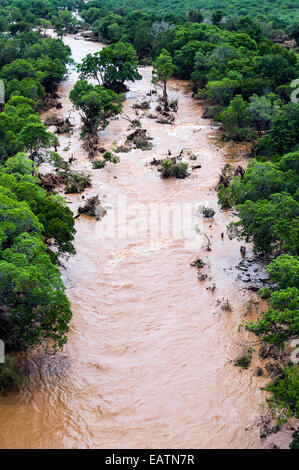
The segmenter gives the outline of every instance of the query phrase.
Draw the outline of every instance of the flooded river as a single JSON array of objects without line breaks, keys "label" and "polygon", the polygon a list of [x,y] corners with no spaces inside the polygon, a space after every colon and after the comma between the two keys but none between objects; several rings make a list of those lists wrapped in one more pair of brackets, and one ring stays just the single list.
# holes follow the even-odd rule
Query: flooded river
[{"label": "flooded river", "polygon": [[[217,131],[209,120],[201,119],[201,105],[193,99],[184,82],[172,80],[169,85],[169,97],[178,99],[179,106],[174,126],[159,124],[152,119],[142,117],[142,124],[152,138],[153,149],[148,151],[135,150],[119,154],[121,162],[95,171],[81,146],[79,114],[71,111],[76,123],[72,137],[61,136],[59,151],[63,158],[76,157],[72,169],[88,171],[92,176],[92,187],[84,192],[85,198],[98,194],[108,213],[100,222],[82,215],[76,222],[76,255],[65,262],[63,275],[73,312],[69,341],[64,350],[55,356],[36,353],[28,358],[30,373],[28,382],[21,393],[0,398],[0,448],[248,448],[269,447],[270,439],[261,441],[256,423],[260,413],[258,405],[266,396],[260,389],[268,380],[253,376],[252,370],[242,371],[232,365],[232,361],[241,351],[246,337],[238,332],[238,325],[244,318],[251,318],[250,310],[257,297],[238,282],[235,267],[240,261],[240,243],[221,236],[232,217],[218,208],[215,188],[221,168],[239,151],[231,146],[230,154],[216,142]],[[187,211],[199,203],[215,209],[214,220],[198,218],[199,229],[209,237],[212,250],[206,250],[206,237],[198,244],[198,230],[179,234],[162,227],[155,215],[158,208],[168,207],[173,204]],[[148,164],[154,157],[163,158],[169,151],[176,156],[183,147],[197,154],[197,160],[188,162],[202,167],[183,180],[162,180],[156,168]],[[141,68],[142,80],[131,84],[123,110],[131,117],[136,117],[132,105],[143,100],[151,88],[151,67]],[[100,132],[101,145],[107,149],[122,144],[128,134],[128,121],[121,117],[112,121],[105,131]],[[80,61],[87,53],[99,51],[102,45],[68,35],[64,40],[71,47],[75,61]],[[77,78],[73,71],[59,89],[63,108],[47,113],[67,116],[72,109],[68,96]],[[199,256],[206,264],[203,271],[208,278],[200,283],[195,268],[189,265]],[[66,195],[67,201],[76,214],[83,200],[81,195]],[[231,305],[231,312],[220,309],[226,299]],[[153,207],[153,215],[148,218],[148,207]],[[152,110],[158,104],[152,96]]]}]

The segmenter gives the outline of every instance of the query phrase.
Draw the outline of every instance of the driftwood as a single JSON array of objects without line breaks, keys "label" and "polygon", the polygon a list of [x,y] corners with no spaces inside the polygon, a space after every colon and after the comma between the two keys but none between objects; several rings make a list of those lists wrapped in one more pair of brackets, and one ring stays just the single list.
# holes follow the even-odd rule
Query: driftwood
[{"label": "driftwood", "polygon": [[103,216],[106,212],[104,209],[101,214],[100,213],[99,209],[98,211],[100,204],[99,196],[97,195],[86,200],[86,201],[85,205],[78,208],[78,216],[82,215],[80,214],[85,214],[89,216],[94,217],[99,216],[97,215]]},{"label": "driftwood", "polygon": [[130,148],[137,148],[143,150],[149,150],[152,148],[152,144],[149,141],[153,139],[147,135],[147,130],[145,129],[136,129],[133,133],[129,134],[124,145]]}]

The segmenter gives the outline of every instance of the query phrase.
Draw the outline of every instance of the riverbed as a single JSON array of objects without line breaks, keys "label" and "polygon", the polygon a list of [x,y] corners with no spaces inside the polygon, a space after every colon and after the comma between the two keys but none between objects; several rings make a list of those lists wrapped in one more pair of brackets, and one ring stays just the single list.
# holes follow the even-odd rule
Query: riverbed
[{"label": "riverbed", "polygon": [[[64,158],[75,157],[72,169],[92,174],[92,187],[84,192],[84,199],[98,194],[108,213],[100,221],[82,215],[76,221],[76,255],[64,261],[63,277],[73,312],[69,341],[63,351],[54,356],[36,352],[28,357],[29,378],[22,392],[0,398],[0,448],[252,448],[269,447],[272,441],[284,447],[284,436],[270,436],[266,441],[260,439],[257,424],[260,414],[259,404],[265,400],[265,393],[259,389],[269,380],[252,374],[255,363],[245,372],[234,366],[232,360],[242,352],[242,343],[256,339],[238,332],[238,325],[242,320],[254,318],[257,296],[238,282],[235,266],[241,261],[240,242],[228,240],[225,227],[233,219],[231,214],[219,209],[215,188],[219,174],[225,163],[245,164],[237,146],[224,147],[218,140],[219,132],[210,120],[202,119],[201,105],[193,99],[185,81],[171,80],[169,84],[170,99],[178,99],[178,110],[174,125],[159,124],[147,117],[142,117],[142,124],[152,138],[153,149],[146,151],[136,149],[119,154],[120,164],[109,163],[102,169],[93,170],[80,138],[80,116],[73,108],[68,96],[77,78],[74,69],[58,89],[63,109],[49,111],[46,115],[68,116],[70,112],[75,126],[72,136],[60,136],[59,154]],[[152,159],[178,155],[185,148],[185,159],[190,165],[202,165],[184,180],[162,180],[155,166],[149,164]],[[134,118],[133,104],[148,98],[147,94],[152,88],[150,67],[140,68],[142,79],[131,85],[124,106],[124,113]],[[131,132],[128,121],[122,116],[113,120],[105,130],[100,132],[101,145],[108,150],[124,143],[125,137]],[[69,35],[63,39],[72,49],[74,60],[78,63],[87,53],[99,51],[103,45]],[[178,230],[169,223],[162,224],[170,209],[182,211]],[[196,268],[189,265],[198,257],[205,262],[203,271],[208,277],[203,281],[198,281]],[[214,219],[203,219],[195,213],[201,204],[216,210]],[[84,201],[81,195],[65,195],[75,215]],[[226,312],[221,307],[227,300],[232,309]],[[151,95],[152,107],[157,106],[156,95]],[[197,156],[196,162],[189,159],[188,152]],[[193,222],[181,229],[187,217]],[[207,251],[207,238],[211,244],[211,251]],[[251,247],[247,246],[247,256],[251,256]]]}]

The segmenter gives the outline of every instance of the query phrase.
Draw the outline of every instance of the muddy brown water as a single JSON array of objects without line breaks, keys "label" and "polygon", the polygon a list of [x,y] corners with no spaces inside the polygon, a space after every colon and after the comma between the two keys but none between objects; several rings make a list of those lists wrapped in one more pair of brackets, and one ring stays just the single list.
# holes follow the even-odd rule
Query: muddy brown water
[{"label": "muddy brown water", "polygon": [[[220,236],[231,219],[229,214],[219,209],[214,188],[221,169],[239,150],[231,146],[229,154],[215,142],[217,131],[209,120],[202,119],[199,102],[193,101],[184,81],[171,81],[169,88],[170,98],[178,98],[179,106],[175,124],[170,126],[157,123],[149,118],[142,118],[143,126],[153,138],[151,151],[134,150],[120,154],[120,164],[108,163],[104,169],[94,170],[83,149],[79,136],[80,118],[77,112],[72,111],[75,127],[73,136],[60,136],[60,153],[65,159],[72,155],[77,159],[72,168],[91,172],[93,187],[85,191],[85,199],[96,194],[109,209],[102,222],[83,216],[76,220],[76,255],[67,261],[63,275],[73,312],[69,341],[64,350],[55,356],[38,353],[28,356],[29,380],[21,392],[0,398],[0,448],[249,448],[268,447],[273,440],[285,447],[285,436],[260,440],[256,424],[260,413],[258,405],[266,396],[260,389],[266,382],[265,378],[254,377],[251,370],[241,372],[231,362],[241,351],[245,336],[238,333],[238,324],[245,318],[252,318],[249,307],[257,298],[238,283],[235,267],[240,261],[240,243]],[[203,203],[217,211],[213,220],[205,220],[200,228],[210,239],[212,251],[206,251],[206,238],[202,236],[202,245],[181,235],[157,228],[160,224],[154,216],[149,219],[146,209],[175,205],[186,208]],[[161,158],[170,150],[174,156],[183,148],[187,148],[198,156],[195,162],[185,159],[191,164],[201,164],[201,168],[184,180],[162,180],[156,168],[148,165],[153,157]],[[151,88],[151,68],[141,68],[142,80],[131,85],[124,107],[126,113],[134,118],[133,102],[140,102]],[[100,132],[101,144],[108,149],[123,143],[128,132],[128,122],[121,117],[112,121],[105,131]],[[80,61],[86,54],[101,49],[100,44],[67,36],[64,41],[71,46],[75,61]],[[72,109],[68,96],[77,78],[73,71],[59,89],[63,109],[46,113],[67,116]],[[207,264],[202,271],[209,277],[204,281],[197,281],[196,269],[189,265],[198,256]],[[67,195],[66,199],[75,213],[82,202],[82,195]],[[126,218],[121,210],[113,220],[114,210],[122,200],[127,208]],[[231,303],[232,311],[221,310],[223,299]],[[215,291],[207,289],[215,283]],[[153,96],[152,109],[157,104]]]}]

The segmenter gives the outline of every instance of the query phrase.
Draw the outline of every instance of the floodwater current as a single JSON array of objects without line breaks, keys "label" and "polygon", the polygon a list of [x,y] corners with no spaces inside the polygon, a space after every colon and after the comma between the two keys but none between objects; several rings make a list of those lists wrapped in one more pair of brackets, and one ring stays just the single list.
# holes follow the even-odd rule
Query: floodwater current
[{"label": "floodwater current", "polygon": [[[241,351],[246,339],[255,339],[238,332],[238,324],[244,319],[254,318],[256,295],[238,282],[235,266],[240,262],[240,242],[228,239],[225,228],[232,219],[232,214],[219,209],[215,188],[219,174],[225,163],[244,164],[237,147],[219,144],[217,129],[210,120],[202,119],[202,106],[193,99],[185,81],[171,80],[169,84],[170,99],[178,99],[178,110],[174,125],[161,124],[147,117],[142,118],[142,124],[152,138],[153,149],[145,151],[134,149],[127,153],[120,153],[120,162],[116,165],[109,163],[102,169],[93,169],[80,139],[80,117],[69,100],[69,93],[78,77],[73,70],[68,78],[58,89],[63,109],[47,111],[47,115],[68,116],[70,111],[75,124],[72,136],[60,136],[59,154],[66,159],[74,155],[73,169],[88,172],[92,175],[92,187],[84,191],[84,199],[98,194],[108,213],[100,221],[82,215],[76,221],[76,255],[67,260],[62,274],[73,311],[69,340],[63,351],[54,356],[41,353],[28,354],[29,379],[21,392],[0,398],[0,448],[252,448],[269,447],[272,439],[279,445],[287,447],[284,435],[261,440],[256,424],[260,414],[259,404],[265,400],[265,392],[259,390],[268,380],[253,375],[252,368],[242,372],[231,362]],[[188,178],[162,180],[156,167],[148,163],[154,158],[177,155],[185,148],[184,158],[190,165],[201,165],[200,169],[193,170]],[[132,104],[150,98],[146,95],[152,88],[150,67],[141,68],[142,80],[130,85],[123,111],[131,118],[136,117]],[[122,115],[99,133],[101,145],[108,150],[122,144],[129,133],[129,123]],[[63,39],[72,49],[74,60],[78,63],[87,53],[99,51],[103,45],[69,35]],[[189,214],[201,204],[216,210],[213,220]],[[197,270],[189,264],[199,257],[206,263],[202,271],[208,277],[202,281],[197,280]],[[81,195],[65,196],[75,214],[84,201]],[[171,216],[167,223],[170,208],[180,211],[178,231]],[[152,114],[157,104],[157,95],[151,95]],[[199,233],[206,233],[211,244],[211,251],[207,251],[207,237]],[[220,308],[228,300],[231,312]],[[189,159],[188,152],[197,155],[196,162]],[[191,225],[183,228],[184,221],[193,219]]]}]

